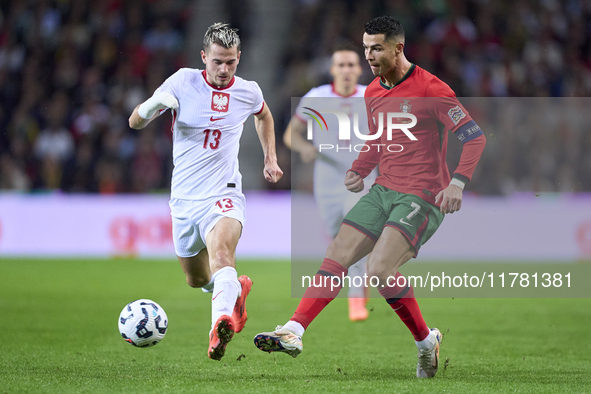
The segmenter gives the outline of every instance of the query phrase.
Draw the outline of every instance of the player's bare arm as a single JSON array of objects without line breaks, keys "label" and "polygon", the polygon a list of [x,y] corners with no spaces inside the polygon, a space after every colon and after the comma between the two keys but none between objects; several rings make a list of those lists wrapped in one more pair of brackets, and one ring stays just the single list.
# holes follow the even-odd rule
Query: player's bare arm
[{"label": "player's bare arm", "polygon": [[263,149],[264,155],[264,177],[268,182],[275,183],[280,180],[283,174],[277,163],[276,147],[275,143],[274,124],[273,117],[265,101],[264,107],[260,114],[255,115],[255,127]]},{"label": "player's bare arm", "polygon": [[141,117],[138,113],[138,110],[141,104],[136,106],[131,115],[129,119],[129,127],[137,130],[145,128],[153,119],[157,118],[160,114],[161,113],[157,112],[149,119],[145,119]]},{"label": "player's bare arm", "polygon": [[362,177],[358,174],[353,171],[348,171],[346,174],[345,182],[344,183],[348,190],[355,193],[361,192],[364,188],[364,182]]},{"label": "player's bare arm", "polygon": [[307,129],[304,123],[294,116],[286,128],[283,139],[285,145],[292,150],[300,153],[302,162],[307,163],[314,161],[317,155],[317,150],[315,146],[304,138],[303,136]]},{"label": "player's bare arm", "polygon": [[136,107],[129,119],[129,126],[133,129],[142,129],[148,125],[151,121],[160,115],[161,111],[169,108],[174,109],[178,108],[179,104],[176,98],[170,94],[165,92],[156,92],[154,95],[144,102]]}]

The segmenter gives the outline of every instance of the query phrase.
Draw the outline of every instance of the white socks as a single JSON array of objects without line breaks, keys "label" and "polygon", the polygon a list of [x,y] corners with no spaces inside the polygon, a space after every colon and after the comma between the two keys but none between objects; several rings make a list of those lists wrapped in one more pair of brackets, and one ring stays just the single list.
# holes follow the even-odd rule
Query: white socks
[{"label": "white socks", "polygon": [[[367,272],[366,266],[367,260],[367,256],[366,256],[350,267],[349,267],[347,276],[351,279],[351,285],[348,291],[348,298],[365,298],[365,289],[363,277]],[[354,286],[359,284],[361,286]]]},{"label": "white socks", "polygon": [[436,334],[432,331],[430,331],[429,334],[424,340],[420,341],[415,341],[416,344],[419,349],[424,351],[428,351],[432,349],[436,345],[437,341]]},{"label": "white socks", "polygon": [[295,321],[290,320],[282,327],[292,332],[301,337],[304,333],[305,332],[305,328],[299,323]]},{"label": "white socks", "polygon": [[213,274],[212,277],[209,282],[209,283],[202,287],[201,286],[201,290],[205,293],[212,293],[214,288]]},{"label": "white socks", "polygon": [[241,292],[241,285],[237,278],[237,273],[234,267],[226,266],[216,272],[212,275],[213,288],[212,303],[212,329],[220,316],[225,315],[232,316],[232,315],[236,301]]}]

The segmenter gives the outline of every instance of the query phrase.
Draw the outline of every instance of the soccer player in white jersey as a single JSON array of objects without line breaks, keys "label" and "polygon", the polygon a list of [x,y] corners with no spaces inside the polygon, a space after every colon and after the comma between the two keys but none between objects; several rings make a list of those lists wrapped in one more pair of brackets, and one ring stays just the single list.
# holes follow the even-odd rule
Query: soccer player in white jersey
[{"label": "soccer player in white jersey", "polygon": [[253,282],[246,276],[237,277],[235,265],[235,252],[245,221],[245,199],[242,193],[241,176],[238,167],[239,140],[243,130],[243,124],[250,115],[254,114],[256,130],[264,151],[264,178],[273,184],[281,178],[282,172],[277,163],[273,118],[257,83],[234,76],[240,59],[240,39],[236,30],[225,24],[217,23],[209,27],[205,35],[201,55],[205,70],[183,68],[172,75],[156,90],[153,96],[135,108],[129,120],[130,128],[141,129],[166,110],[171,109],[173,120],[173,169],[170,206],[173,223],[173,238],[176,253],[189,285],[212,293],[212,326],[208,351],[209,358],[220,360],[235,332],[241,332],[247,318],[245,301]]},{"label": "soccer player in white jersey", "polygon": [[[364,117],[366,113],[365,103],[363,99],[366,86],[357,83],[362,73],[359,56],[352,47],[342,46],[336,48],[332,55],[330,73],[333,78],[333,83],[319,86],[310,90],[301,100],[284,134],[284,142],[288,148],[300,153],[301,159],[305,164],[314,161],[314,195],[320,214],[331,237],[336,236],[346,214],[356,203],[364,193],[350,193],[343,183],[342,178],[359,154],[352,149],[347,151],[348,147],[366,143],[352,135],[352,141],[339,141],[337,133],[317,130],[313,135],[313,141],[309,141],[305,138],[309,116],[305,114],[307,106],[314,106],[315,101],[305,100],[311,98],[328,98],[324,103],[323,109],[331,109],[343,111],[349,114],[356,113]],[[366,306],[368,289],[362,286],[357,287],[352,285],[348,290],[349,317],[352,322],[366,320],[369,314]],[[349,269],[349,277],[363,277],[366,273],[367,258],[365,257]],[[339,130],[335,116],[325,116],[326,120],[329,124],[328,130]],[[375,179],[375,174],[371,174],[365,184],[369,188]],[[366,120],[359,120],[360,127],[367,125]],[[320,144],[324,147],[334,147],[319,152]]]}]

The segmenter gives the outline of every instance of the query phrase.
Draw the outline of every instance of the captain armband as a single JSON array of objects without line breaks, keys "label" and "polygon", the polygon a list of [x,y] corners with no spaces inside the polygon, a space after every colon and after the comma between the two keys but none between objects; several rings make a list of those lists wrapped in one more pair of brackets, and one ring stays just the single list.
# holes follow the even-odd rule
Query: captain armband
[{"label": "captain armband", "polygon": [[458,128],[454,133],[459,140],[463,143],[470,141],[484,134],[479,126],[472,120],[471,120]]}]

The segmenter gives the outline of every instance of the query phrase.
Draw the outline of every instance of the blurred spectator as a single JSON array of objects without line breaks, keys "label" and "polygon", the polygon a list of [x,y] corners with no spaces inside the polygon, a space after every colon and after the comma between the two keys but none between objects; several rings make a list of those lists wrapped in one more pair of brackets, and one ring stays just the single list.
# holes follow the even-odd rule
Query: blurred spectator
[{"label": "blurred spectator", "polygon": [[50,159],[62,162],[70,158],[75,153],[75,147],[74,140],[70,132],[64,126],[68,113],[68,96],[62,91],[54,94],[47,106],[46,112],[44,117],[46,121],[47,127],[40,132],[35,141],[34,150],[35,157],[41,160]]},{"label": "blurred spectator", "polygon": [[8,154],[2,154],[0,157],[0,175],[0,190],[27,191],[31,188],[31,182],[28,176],[13,158]]}]

